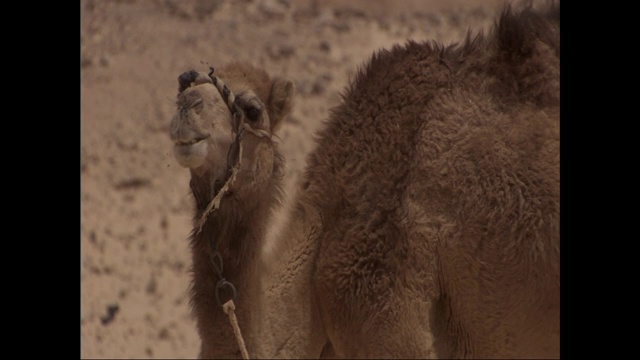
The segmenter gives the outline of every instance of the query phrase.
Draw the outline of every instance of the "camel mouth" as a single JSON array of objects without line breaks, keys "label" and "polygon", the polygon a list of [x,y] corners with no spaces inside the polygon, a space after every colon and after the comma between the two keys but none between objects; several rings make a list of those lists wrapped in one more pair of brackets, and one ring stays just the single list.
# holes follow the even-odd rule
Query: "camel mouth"
[{"label": "camel mouth", "polygon": [[191,146],[196,144],[202,141],[207,139],[209,137],[198,137],[200,138],[195,138],[188,141],[184,141],[180,140],[175,141],[175,145],[178,146]]},{"label": "camel mouth", "polygon": [[207,137],[203,138],[198,138],[187,141],[176,141],[174,145],[174,156],[181,166],[188,168],[195,168],[200,166],[204,163],[208,150],[208,142],[206,141]]}]

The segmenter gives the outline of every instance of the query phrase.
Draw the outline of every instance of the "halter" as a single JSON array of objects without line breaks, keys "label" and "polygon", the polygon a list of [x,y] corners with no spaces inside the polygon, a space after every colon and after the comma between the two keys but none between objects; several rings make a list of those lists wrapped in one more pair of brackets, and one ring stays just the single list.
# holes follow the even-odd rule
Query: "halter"
[{"label": "halter", "polygon": [[[232,130],[234,139],[228,150],[227,159],[227,175],[224,184],[205,209],[197,223],[197,228],[196,235],[200,233],[205,222],[209,215],[219,208],[222,198],[233,184],[241,165],[242,153],[242,138],[246,129],[259,136],[269,136],[271,135],[258,129],[259,133],[247,126],[244,121],[245,117],[244,113],[238,104],[238,99],[222,80],[213,75],[214,71],[213,67],[209,66],[210,71],[208,75],[214,85],[215,85],[230,111],[232,115]],[[199,75],[194,69],[179,75],[179,93],[190,87]]]},{"label": "halter", "polygon": [[[234,160],[232,155],[238,153],[241,143],[242,136],[245,130],[244,123],[245,116],[244,113],[238,105],[237,102],[238,99],[222,81],[212,74],[216,71],[210,66],[210,71],[208,74],[213,83],[219,91],[222,97],[232,114],[233,121],[232,124],[232,129],[235,136],[235,140],[231,145],[228,154],[228,167],[229,171],[233,167],[232,162]],[[238,164],[240,161],[240,157],[235,160]]]}]

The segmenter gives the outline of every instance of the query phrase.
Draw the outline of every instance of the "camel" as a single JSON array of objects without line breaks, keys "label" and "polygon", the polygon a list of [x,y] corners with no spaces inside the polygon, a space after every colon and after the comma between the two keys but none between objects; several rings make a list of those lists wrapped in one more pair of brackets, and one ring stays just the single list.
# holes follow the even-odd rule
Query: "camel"
[{"label": "camel", "polygon": [[262,252],[275,211],[282,211],[282,186],[285,162],[274,136],[293,106],[294,87],[292,81],[271,77],[263,70],[240,62],[207,72],[188,71],[180,76],[177,109],[170,132],[177,161],[191,172],[190,186],[195,202],[194,229],[190,237],[193,265],[191,303],[201,341],[200,358],[239,358],[241,354],[233,330],[217,296],[235,300],[237,319],[250,357],[283,358],[345,357],[350,358],[559,358],[559,265],[560,261],[559,216],[559,9],[558,5],[540,12],[528,7],[518,12],[506,6],[488,35],[480,33],[454,45],[411,42],[376,52],[357,74],[316,139],[318,147],[308,155],[305,173],[296,188],[285,226],[277,233],[271,253]]}]

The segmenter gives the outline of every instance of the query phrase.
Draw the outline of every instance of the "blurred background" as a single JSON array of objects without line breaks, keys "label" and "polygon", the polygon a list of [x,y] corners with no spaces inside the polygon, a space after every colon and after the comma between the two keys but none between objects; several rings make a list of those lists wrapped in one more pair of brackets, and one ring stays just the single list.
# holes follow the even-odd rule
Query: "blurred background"
[{"label": "blurred background", "polygon": [[294,81],[297,91],[293,112],[280,130],[281,147],[287,159],[286,187],[290,188],[302,171],[306,155],[313,147],[313,134],[320,128],[351,77],[373,52],[412,40],[434,40],[448,44],[462,40],[468,30],[488,29],[503,2],[494,0],[235,0],[82,0],[81,7],[81,304],[81,358],[195,358],[199,351],[199,342],[190,313],[188,294],[190,261],[187,237],[191,229],[192,204],[188,186],[189,173],[174,160],[167,127],[173,114],[179,74],[188,70],[206,71],[205,61],[216,67],[231,61],[246,61],[262,67],[273,76],[285,77]]}]

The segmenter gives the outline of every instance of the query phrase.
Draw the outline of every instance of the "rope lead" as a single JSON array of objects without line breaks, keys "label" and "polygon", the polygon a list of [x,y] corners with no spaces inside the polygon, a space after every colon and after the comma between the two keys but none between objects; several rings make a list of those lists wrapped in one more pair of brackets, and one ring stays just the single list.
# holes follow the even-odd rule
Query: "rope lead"
[{"label": "rope lead", "polygon": [[233,300],[228,300],[223,306],[224,313],[228,315],[241,352],[243,359],[249,359],[249,357],[241,332],[237,320],[234,310],[235,310],[235,306]]}]

